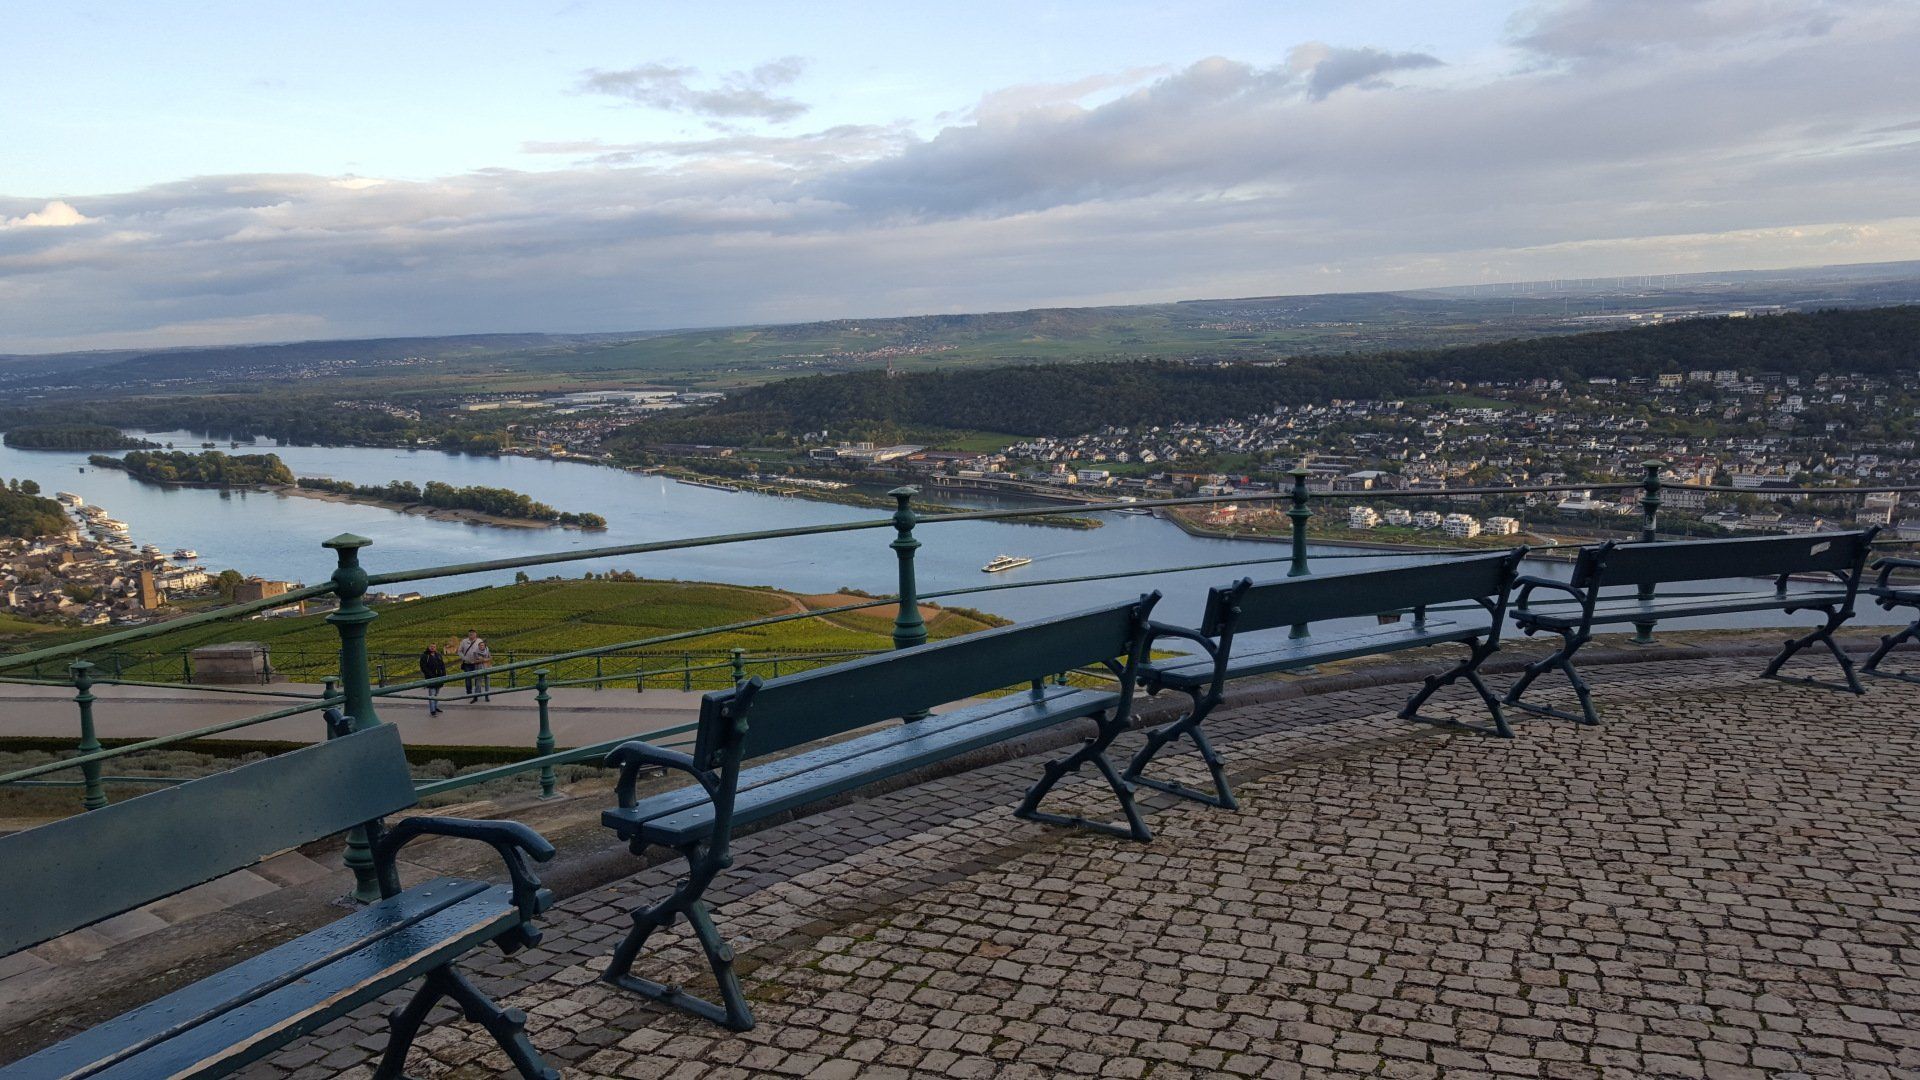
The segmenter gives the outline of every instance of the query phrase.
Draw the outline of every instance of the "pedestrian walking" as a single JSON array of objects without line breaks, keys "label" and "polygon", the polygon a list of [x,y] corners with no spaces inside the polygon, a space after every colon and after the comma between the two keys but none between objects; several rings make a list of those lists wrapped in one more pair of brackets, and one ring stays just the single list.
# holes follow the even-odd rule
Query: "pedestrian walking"
[{"label": "pedestrian walking", "polygon": [[[419,659],[419,669],[424,679],[435,679],[447,675],[446,663],[436,643],[428,641]],[[441,685],[436,683],[426,688],[430,717],[441,713],[440,696]]]},{"label": "pedestrian walking", "polygon": [[464,691],[467,698],[473,701],[477,696],[480,679],[472,674],[481,667],[481,659],[486,647],[485,643],[479,636],[477,630],[469,629],[465,638],[460,641],[457,650],[461,670],[468,675],[464,681]]}]

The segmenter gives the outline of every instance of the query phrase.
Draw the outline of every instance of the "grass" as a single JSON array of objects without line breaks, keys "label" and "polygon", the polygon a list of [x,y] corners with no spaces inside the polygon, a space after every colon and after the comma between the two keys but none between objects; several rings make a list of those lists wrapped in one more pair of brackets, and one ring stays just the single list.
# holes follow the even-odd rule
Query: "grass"
[{"label": "grass", "polygon": [[[773,589],[696,582],[551,579],[443,595],[403,604],[381,605],[368,633],[369,650],[394,682],[415,677],[414,660],[428,641],[445,643],[475,628],[488,640],[497,664],[813,609],[832,604]],[[741,648],[753,655],[882,650],[891,647],[892,607],[870,612],[800,620],[700,637],[647,650],[648,655],[608,658],[597,668],[591,658],[551,665],[554,680],[671,668],[678,672],[684,654],[693,654],[696,664],[724,657],[728,649]],[[116,663],[104,656],[93,659],[126,677],[175,682],[182,674],[180,654],[205,644],[257,640],[269,646],[276,670],[290,678],[311,682],[335,671],[338,635],[319,615],[195,627],[158,636]],[[988,624],[973,615],[927,607],[929,636],[949,637],[985,628]],[[695,685],[710,688],[725,684],[724,672],[696,673]]]}]

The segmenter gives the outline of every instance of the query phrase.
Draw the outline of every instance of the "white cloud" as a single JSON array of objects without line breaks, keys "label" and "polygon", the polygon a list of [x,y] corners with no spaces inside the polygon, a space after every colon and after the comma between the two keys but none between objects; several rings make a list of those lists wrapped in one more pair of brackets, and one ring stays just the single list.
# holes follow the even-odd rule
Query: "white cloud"
[{"label": "white cloud", "polygon": [[69,227],[88,223],[93,221],[64,200],[54,200],[46,203],[42,210],[10,218],[0,218],[0,228],[56,228]]}]

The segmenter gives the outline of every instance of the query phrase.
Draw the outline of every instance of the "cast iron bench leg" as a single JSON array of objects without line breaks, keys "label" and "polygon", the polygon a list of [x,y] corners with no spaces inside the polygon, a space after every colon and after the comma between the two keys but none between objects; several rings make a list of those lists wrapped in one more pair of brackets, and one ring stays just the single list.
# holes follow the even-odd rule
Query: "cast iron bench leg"
[{"label": "cast iron bench leg", "polygon": [[[1148,732],[1145,745],[1137,752],[1121,775],[1123,781],[1228,810],[1238,810],[1238,804],[1228,784],[1223,763],[1200,728],[1200,724],[1221,700],[1209,691],[1193,688],[1186,691],[1194,701],[1189,713],[1175,721]],[[1210,773],[1215,789],[1212,795],[1177,782],[1143,777],[1141,773],[1163,748],[1183,736],[1188,737],[1197,748]]]},{"label": "cast iron bench leg", "polygon": [[1895,634],[1881,636],[1880,644],[1860,669],[1861,674],[1910,682],[1920,683],[1920,677],[1896,672],[1883,672],[1878,669],[1881,662],[1899,645],[1916,639],[1920,634],[1920,620],[1917,620]]},{"label": "cast iron bench leg", "polygon": [[[1571,630],[1558,631],[1564,640],[1562,646],[1552,655],[1527,665],[1520,677],[1508,690],[1502,703],[1529,712],[1590,725],[1599,725],[1600,719],[1592,703],[1590,688],[1572,663],[1573,654],[1591,638],[1590,634],[1581,634]],[[1521,701],[1520,697],[1532,682],[1545,671],[1556,667],[1562,670],[1575,692],[1581,707],[1581,714],[1577,715],[1566,711]]]},{"label": "cast iron bench leg", "polygon": [[[1478,639],[1466,641],[1470,649],[1469,656],[1447,671],[1426,676],[1422,688],[1411,696],[1398,716],[1405,720],[1459,728],[1479,734],[1512,739],[1513,733],[1505,718],[1500,703],[1478,673],[1479,666],[1498,649],[1497,644],[1485,643]],[[1493,727],[1471,724],[1447,718],[1429,718],[1419,714],[1420,707],[1438,690],[1462,678],[1466,679],[1479,695],[1492,717]]]},{"label": "cast iron bench leg", "polygon": [[[1864,694],[1865,690],[1855,674],[1853,663],[1838,646],[1832,635],[1850,616],[1851,612],[1843,612],[1833,608],[1823,608],[1827,618],[1822,626],[1799,638],[1788,639],[1780,652],[1768,664],[1761,677],[1794,684]],[[1780,668],[1800,650],[1816,643],[1823,644],[1838,664],[1846,680],[1844,685],[1816,679],[1811,676],[1792,678],[1779,675]],[[1786,612],[1790,615],[1795,609],[1788,608]]]},{"label": "cast iron bench leg", "polygon": [[[1095,718],[1099,731],[1070,756],[1050,761],[1044,766],[1042,778],[1031,787],[1014,813],[1016,817],[1039,822],[1079,827],[1145,842],[1151,840],[1151,832],[1135,805],[1131,787],[1114,768],[1104,753],[1118,735],[1118,728],[1103,714]],[[1037,807],[1046,794],[1065,776],[1075,772],[1089,762],[1093,763],[1107,780],[1118,800],[1128,822],[1127,829],[1077,816],[1066,816],[1038,811]]]},{"label": "cast iron bench leg", "polygon": [[[737,1031],[751,1030],[756,1023],[732,967],[735,953],[721,937],[700,897],[723,867],[708,848],[693,844],[678,849],[689,865],[689,878],[668,897],[653,905],[635,908],[631,914],[635,924],[617,948],[603,977],[605,981]],[[667,928],[681,915],[686,916],[715,976],[722,1003],[717,1005],[688,993],[677,985],[663,984],[631,974],[631,967],[651,935],[657,930]]]},{"label": "cast iron bench leg", "polygon": [[375,1080],[401,1080],[408,1051],[432,1009],[443,998],[450,998],[458,1005],[467,1020],[481,1025],[496,1041],[522,1077],[532,1080],[559,1080],[561,1072],[545,1063],[525,1035],[525,1014],[519,1009],[502,1009],[449,963],[429,972],[413,998],[390,1014],[391,1031],[388,1046],[374,1075]]}]

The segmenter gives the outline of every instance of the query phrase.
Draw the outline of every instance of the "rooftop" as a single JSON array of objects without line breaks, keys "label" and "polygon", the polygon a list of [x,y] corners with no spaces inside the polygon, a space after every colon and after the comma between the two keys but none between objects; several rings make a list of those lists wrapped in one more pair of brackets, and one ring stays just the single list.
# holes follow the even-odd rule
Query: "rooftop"
[{"label": "rooftop", "polygon": [[[742,837],[716,916],[735,945],[760,1026],[742,1035],[643,1004],[596,978],[632,907],[674,880],[673,864],[575,892],[544,918],[545,942],[512,958],[475,952],[466,964],[484,988],[530,1013],[530,1036],[569,1077],[1374,1076],[1904,1076],[1920,1071],[1920,726],[1920,687],[1880,680],[1859,700],[1754,679],[1754,659],[1645,651],[1646,660],[1590,669],[1609,710],[1603,728],[1514,716],[1520,737],[1505,743],[1394,720],[1408,687],[1385,672],[1276,682],[1215,714],[1208,729],[1234,768],[1239,814],[1156,797],[1151,845],[1018,822],[1009,812],[1038,765],[1026,756],[867,798]],[[384,1038],[386,1002],[287,1049],[249,1077],[365,1076]],[[489,1039],[467,1025],[438,1025],[418,1041],[416,1076],[492,1077],[506,1066]],[[0,1058],[55,1037],[63,1016],[31,1016],[29,987],[48,970],[0,972]],[[683,936],[648,968],[697,988],[708,978]],[[1082,779],[1088,814],[1107,809]]]}]

